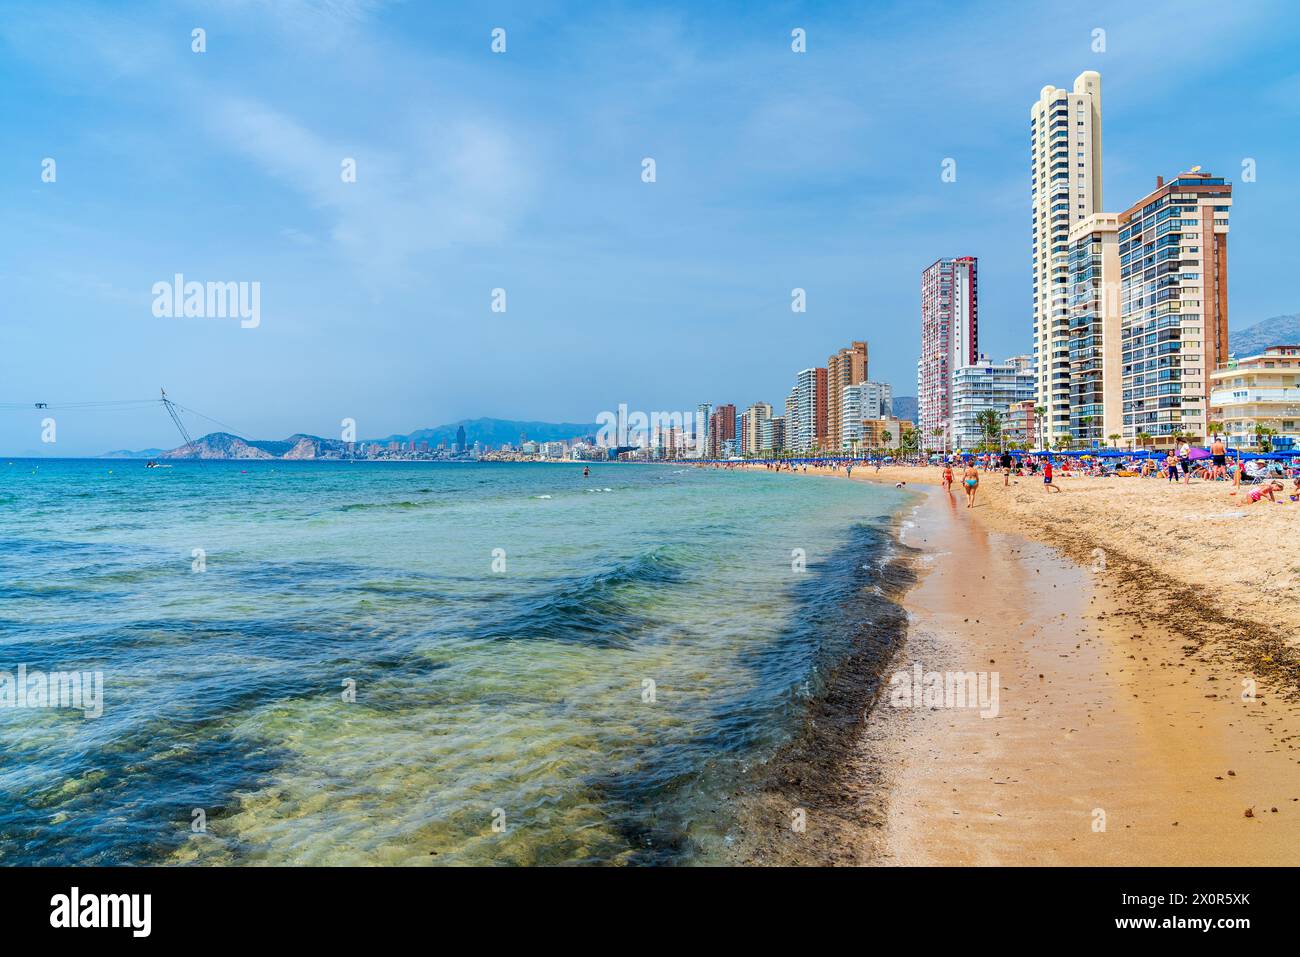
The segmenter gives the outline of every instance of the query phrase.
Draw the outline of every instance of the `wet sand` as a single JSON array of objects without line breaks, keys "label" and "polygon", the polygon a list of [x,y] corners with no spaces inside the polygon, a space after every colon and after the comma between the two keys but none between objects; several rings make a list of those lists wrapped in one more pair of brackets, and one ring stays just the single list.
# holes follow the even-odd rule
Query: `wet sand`
[{"label": "wet sand", "polygon": [[[993,487],[988,475],[978,508],[966,510],[962,494],[924,485],[902,539],[914,549],[919,584],[899,597],[911,620],[883,679],[921,663],[924,671],[998,673],[998,716],[982,717],[978,709],[897,707],[879,680],[866,688],[875,702],[856,734],[836,740],[833,775],[796,752],[778,766],[778,783],[749,814],[751,833],[765,832],[742,856],[747,862],[936,865],[1272,865],[1300,863],[1300,718],[1290,664],[1291,636],[1262,634],[1258,625],[1221,612],[1214,592],[1205,593],[1117,551],[1095,554],[1094,538],[1078,532],[1066,548],[1033,523],[1020,524],[991,498],[1017,491]],[[806,832],[793,834],[786,819],[792,806],[809,806]],[[1243,697],[1246,679],[1254,682],[1255,695]],[[855,481],[893,478],[859,473]]]}]

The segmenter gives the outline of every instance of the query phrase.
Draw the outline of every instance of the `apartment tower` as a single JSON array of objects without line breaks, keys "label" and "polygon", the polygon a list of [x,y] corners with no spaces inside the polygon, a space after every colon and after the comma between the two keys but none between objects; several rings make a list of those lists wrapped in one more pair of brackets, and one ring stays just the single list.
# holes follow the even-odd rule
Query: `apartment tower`
[{"label": "apartment tower", "polygon": [[1167,183],[1158,176],[1156,189],[1120,215],[1118,236],[1121,280],[1121,347],[1124,436],[1131,439],[1142,431],[1155,438],[1157,446],[1167,447],[1179,433],[1205,439],[1209,426],[1211,373],[1228,359],[1228,292],[1227,247],[1232,190],[1231,184],[1196,167]]},{"label": "apartment tower", "polygon": [[950,428],[952,376],[956,369],[978,360],[978,288],[977,261],[975,257],[942,258],[923,271],[921,279],[921,356],[918,365],[918,423],[923,441],[931,441],[939,430],[946,432]]},{"label": "apartment tower", "polygon": [[1070,435],[1078,445],[1105,444],[1111,435],[1123,435],[1121,351],[1119,215],[1111,213],[1091,214],[1070,228],[1070,300],[1069,304],[1070,414]]},{"label": "apartment tower", "polygon": [[850,346],[839,350],[828,358],[827,373],[827,448],[833,452],[839,452],[844,446],[845,440],[842,410],[845,388],[867,381],[868,373],[868,348],[866,342],[854,341]]},{"label": "apartment tower", "polygon": [[1046,85],[1030,108],[1034,353],[1038,404],[1047,410],[1043,424],[1046,438],[1056,439],[1070,432],[1070,387],[1069,228],[1091,214],[1102,212],[1102,146],[1101,81],[1099,73],[1086,70],[1075,79],[1073,92]]}]

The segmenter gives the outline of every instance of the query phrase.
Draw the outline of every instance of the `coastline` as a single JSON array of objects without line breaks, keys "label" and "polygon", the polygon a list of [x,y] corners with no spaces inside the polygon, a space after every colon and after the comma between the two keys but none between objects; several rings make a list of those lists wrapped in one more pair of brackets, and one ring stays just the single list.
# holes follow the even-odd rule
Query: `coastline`
[{"label": "coastline", "polygon": [[[1289,623],[1266,629],[1240,613],[1244,603],[1227,587],[1210,590],[1176,564],[1161,569],[1144,560],[1145,535],[1114,536],[1133,521],[1122,512],[1102,524],[1084,528],[1082,515],[1094,508],[1115,508],[1113,492],[1139,491],[1136,479],[1114,489],[1078,478],[1051,499],[1031,477],[1004,490],[1000,475],[985,474],[975,510],[938,489],[938,469],[897,467],[855,474],[853,480],[914,484],[923,497],[904,539],[916,552],[920,582],[900,595],[909,625],[887,671],[904,671],[916,664],[942,672],[998,671],[1001,679],[999,714],[986,719],[973,709],[894,708],[885,694],[834,757],[847,790],[839,804],[854,811],[852,825],[830,829],[853,845],[827,851],[829,833],[814,836],[812,816],[803,842],[773,838],[782,851],[753,857],[757,863],[1169,865],[1290,864],[1300,863],[1300,712]],[[1169,495],[1193,492],[1180,506],[1191,511],[1227,498],[1225,488],[1177,487]],[[1094,483],[1106,494],[1065,509],[1058,503]],[[1260,525],[1283,517],[1281,510],[1252,516]],[[1208,524],[1204,521],[1186,538],[1193,548]],[[1255,697],[1241,697],[1246,679],[1255,682]],[[769,826],[789,831],[785,821],[769,814]]]}]

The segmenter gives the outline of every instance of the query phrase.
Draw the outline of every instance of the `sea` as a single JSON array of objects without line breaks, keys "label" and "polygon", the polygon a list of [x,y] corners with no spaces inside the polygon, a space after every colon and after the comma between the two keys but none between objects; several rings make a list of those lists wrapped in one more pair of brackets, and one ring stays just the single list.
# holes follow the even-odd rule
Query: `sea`
[{"label": "sea", "polygon": [[[828,673],[853,652],[864,623],[898,606],[881,583],[882,569],[900,559],[899,531],[914,493],[872,483],[680,465],[579,464],[180,461],[156,470],[130,460],[4,459],[0,461],[0,864],[473,865],[725,863],[735,849],[735,806],[806,719]],[[99,714],[17,688],[20,666],[29,682],[57,672],[102,680]]]}]

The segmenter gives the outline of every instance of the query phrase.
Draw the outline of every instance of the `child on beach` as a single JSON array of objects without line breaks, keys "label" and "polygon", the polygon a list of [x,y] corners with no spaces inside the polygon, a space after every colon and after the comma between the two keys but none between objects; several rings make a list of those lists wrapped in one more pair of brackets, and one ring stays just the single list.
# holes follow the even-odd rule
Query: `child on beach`
[{"label": "child on beach", "polygon": [[1044,465],[1044,486],[1048,491],[1061,492],[1061,488],[1053,484],[1053,465],[1049,458]]},{"label": "child on beach", "polygon": [[1247,495],[1245,504],[1249,505],[1260,502],[1263,498],[1267,497],[1270,502],[1276,504],[1277,500],[1275,494],[1284,490],[1284,486],[1280,482],[1274,481],[1268,485],[1254,488]]},{"label": "child on beach", "polygon": [[945,464],[942,476],[942,486],[944,490],[950,492],[954,478],[953,471],[951,464]]}]

